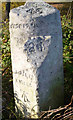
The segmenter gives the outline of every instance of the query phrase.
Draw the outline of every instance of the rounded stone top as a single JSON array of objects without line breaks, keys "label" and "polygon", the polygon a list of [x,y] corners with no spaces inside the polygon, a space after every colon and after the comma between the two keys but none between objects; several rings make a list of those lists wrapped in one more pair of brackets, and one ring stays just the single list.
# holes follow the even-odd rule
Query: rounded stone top
[{"label": "rounded stone top", "polygon": [[19,17],[20,13],[23,17],[30,16],[34,17],[45,16],[49,14],[52,14],[58,12],[58,10],[52,6],[48,4],[41,0],[40,2],[37,1],[36,3],[35,0],[31,1],[33,0],[29,0],[23,5],[18,7],[11,10],[12,13],[16,13]]}]

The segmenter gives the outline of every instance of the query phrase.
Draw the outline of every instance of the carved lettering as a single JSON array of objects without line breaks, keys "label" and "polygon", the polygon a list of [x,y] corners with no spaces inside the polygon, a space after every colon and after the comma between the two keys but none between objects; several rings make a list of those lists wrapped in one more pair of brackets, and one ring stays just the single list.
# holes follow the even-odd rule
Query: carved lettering
[{"label": "carved lettering", "polygon": [[[36,36],[38,37],[29,38],[31,39],[27,41],[24,45],[24,52],[27,52],[28,56],[29,55],[36,52],[37,49],[39,52],[45,51],[43,50],[47,49],[45,47],[45,43],[49,44],[47,43],[49,43],[50,36],[46,37],[47,36],[42,37],[44,36]],[[30,41],[31,41],[31,42],[30,43]]]}]

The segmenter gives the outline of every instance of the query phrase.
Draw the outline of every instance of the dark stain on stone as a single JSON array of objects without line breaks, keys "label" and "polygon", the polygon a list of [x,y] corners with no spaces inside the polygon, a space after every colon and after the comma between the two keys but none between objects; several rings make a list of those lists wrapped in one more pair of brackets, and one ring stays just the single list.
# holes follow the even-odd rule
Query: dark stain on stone
[{"label": "dark stain on stone", "polygon": [[16,15],[19,16],[19,13]]}]

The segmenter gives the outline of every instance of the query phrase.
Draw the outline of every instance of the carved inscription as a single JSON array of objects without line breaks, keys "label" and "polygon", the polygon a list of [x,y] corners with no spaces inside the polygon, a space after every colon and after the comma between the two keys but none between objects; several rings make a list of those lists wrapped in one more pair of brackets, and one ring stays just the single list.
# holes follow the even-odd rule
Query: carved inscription
[{"label": "carved inscription", "polygon": [[[28,73],[28,69],[23,70],[21,71],[22,70],[18,71],[16,70],[14,73],[14,74],[19,76],[19,78],[14,80],[17,82],[15,83],[18,83],[19,85],[19,83],[23,85],[30,86],[31,88],[32,81],[34,78],[33,74],[30,73],[30,70]],[[25,80],[22,80],[22,78],[23,76]],[[30,78],[30,82],[27,82],[27,80],[29,80]]]},{"label": "carved inscription", "polygon": [[14,74],[23,75],[21,76],[26,76],[26,72],[24,70],[20,71],[17,71],[17,69],[14,73]]},{"label": "carved inscription", "polygon": [[[21,96],[24,100],[24,102],[26,102],[30,103],[30,102],[25,92],[26,91],[21,90],[21,94],[22,92]],[[19,103],[20,99],[18,99],[19,97],[18,98],[19,95],[17,91],[15,91],[14,95],[17,100],[17,103]]]},{"label": "carved inscription", "polygon": [[[22,101],[23,99],[25,104],[27,102],[29,105],[30,101],[28,96],[28,92],[27,91],[30,86],[30,91],[32,88],[32,82],[33,84],[32,79],[34,79],[33,73],[32,75],[28,69],[24,69],[26,70],[16,70],[14,73],[16,77],[15,76],[16,89],[16,93],[19,95],[18,96],[22,98]],[[24,87],[26,90],[26,92],[24,91],[23,90]],[[19,92],[18,91],[18,94],[17,92],[17,88]],[[30,82],[29,80],[30,78]],[[18,77],[17,78],[17,76],[18,76]],[[29,81],[29,82],[28,83],[28,81]],[[20,86],[20,87],[19,88],[19,86]]]},{"label": "carved inscription", "polygon": [[10,23],[10,28],[16,29],[19,28],[25,28],[25,24],[21,24],[17,23],[14,24],[13,22],[11,25]]},{"label": "carved inscription", "polygon": [[[18,74],[18,75],[21,75],[27,77],[27,74],[28,74],[28,69],[22,70],[22,71],[20,70],[20,71],[18,71],[17,70],[14,72],[14,74]],[[28,77],[30,77],[31,74],[29,74],[29,76]],[[34,70],[33,71],[34,71]],[[30,73],[30,72],[29,72]]]},{"label": "carved inscription", "polygon": [[48,44],[50,42],[49,38],[50,40],[50,36],[46,37],[47,36],[42,37],[44,36],[36,36],[38,37],[33,37],[24,44],[24,51],[27,52],[28,55],[36,52],[36,51],[43,52],[46,48],[45,49],[45,44]]}]

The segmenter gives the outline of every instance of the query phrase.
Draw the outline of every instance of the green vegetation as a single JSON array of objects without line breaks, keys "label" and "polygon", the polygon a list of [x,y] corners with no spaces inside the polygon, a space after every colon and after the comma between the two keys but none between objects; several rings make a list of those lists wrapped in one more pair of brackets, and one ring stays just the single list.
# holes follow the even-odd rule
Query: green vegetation
[{"label": "green vegetation", "polygon": [[[3,61],[2,62],[2,66],[4,69],[9,67],[10,66],[11,68],[11,57],[10,44],[10,39],[9,28],[9,24],[7,19],[3,24],[2,29],[2,57]],[[10,70],[9,69],[9,71],[10,71]]]},{"label": "green vegetation", "polygon": [[[0,34],[2,35],[2,73],[3,71],[2,75],[2,79],[3,87],[2,85],[3,89],[2,87],[3,93],[3,119],[10,119],[14,118],[13,119],[17,117],[14,112],[14,101],[13,92],[13,88],[12,81],[13,83],[12,72],[11,59],[10,42],[9,25],[9,24],[8,20],[4,21],[3,19],[2,24],[2,30]],[[73,31],[72,24],[69,18],[68,20],[64,14],[62,17],[62,24],[63,40],[63,55],[64,71],[64,90],[65,100],[65,104],[69,103],[72,95],[73,95],[73,90],[72,85],[73,87],[73,80],[72,82],[73,76]]]},{"label": "green vegetation", "polygon": [[73,94],[73,86],[72,88],[73,84],[73,32],[72,23],[69,18],[68,20],[65,15],[63,16],[62,17],[62,27],[63,41],[63,56],[64,70],[64,92],[65,100],[65,104],[69,102],[71,97]]},{"label": "green vegetation", "polygon": [[73,37],[73,32],[72,23],[69,21],[71,20],[67,20],[65,14],[62,18],[62,25],[63,39],[63,53],[64,59],[64,63],[67,62],[71,63],[72,62],[73,52],[73,47],[72,49],[73,45],[73,39],[72,41]]}]

